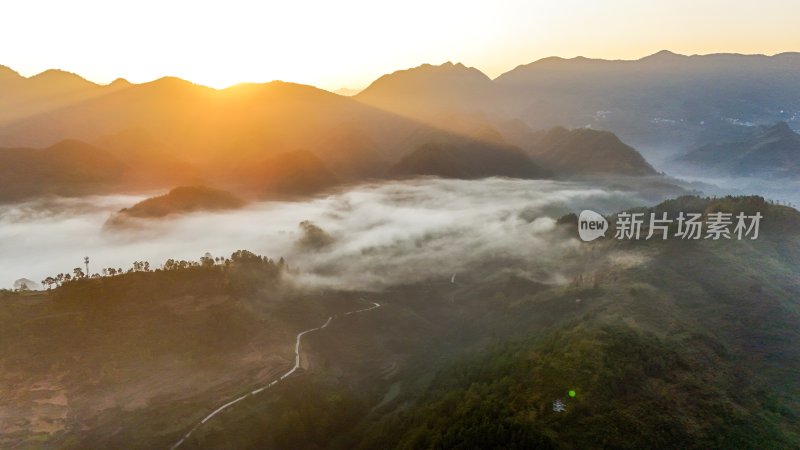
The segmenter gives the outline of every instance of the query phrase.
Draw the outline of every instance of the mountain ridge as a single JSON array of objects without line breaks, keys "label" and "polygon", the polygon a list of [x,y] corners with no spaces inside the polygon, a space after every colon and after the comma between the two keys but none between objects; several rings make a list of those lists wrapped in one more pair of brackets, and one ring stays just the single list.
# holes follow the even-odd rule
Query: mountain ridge
[{"label": "mountain ridge", "polygon": [[657,175],[658,173],[637,150],[621,141],[616,135],[608,131],[597,130],[582,128],[570,130],[563,127],[556,127],[537,133],[529,153],[543,165],[551,170],[567,174],[596,174],[600,173],[638,176]]},{"label": "mountain ridge", "polygon": [[[800,57],[800,51],[787,51],[770,54],[762,53],[719,52],[700,54],[690,54],[678,53],[667,49],[663,49],[637,58],[622,58],[614,59],[582,56],[564,57],[553,55],[540,58],[527,63],[522,63],[492,78],[476,67],[467,66],[461,62],[447,61],[441,64],[427,63],[422,63],[417,66],[404,69],[399,69],[376,78],[372,83],[383,77],[419,68],[458,68],[474,71],[493,81],[517,69],[539,63],[554,61],[568,62],[573,61],[596,61],[617,63],[622,62],[635,62],[659,59],[666,57],[670,58],[677,57],[682,59],[686,58],[731,57],[760,58],[775,59]],[[137,82],[130,82],[125,77],[120,77],[109,83],[96,82],[83,76],[78,73],[58,68],[51,68],[29,76],[22,75],[10,66],[0,65],[0,73],[11,72],[21,78],[30,79],[51,72],[78,77],[97,86],[107,86],[118,80],[123,80],[135,85],[146,84],[164,78],[178,78],[193,84],[204,85],[196,82],[169,75],[164,75],[149,81]],[[222,88],[205,87],[221,91],[240,84],[265,84],[273,81],[257,82],[253,83],[243,82]],[[340,88],[349,90],[349,88]]]},{"label": "mountain ridge", "polygon": [[108,152],[90,144],[69,138],[48,147],[39,149],[25,148],[0,148],[0,187],[0,201],[16,201],[44,195],[82,195],[109,192],[124,184],[131,168]]},{"label": "mountain ridge", "polygon": [[770,126],[762,126],[750,137],[741,141],[710,144],[698,148],[678,158],[678,162],[688,164],[700,164],[707,169],[730,175],[742,175],[791,176],[796,177],[800,176],[800,134],[796,133],[786,122],[779,122]]}]

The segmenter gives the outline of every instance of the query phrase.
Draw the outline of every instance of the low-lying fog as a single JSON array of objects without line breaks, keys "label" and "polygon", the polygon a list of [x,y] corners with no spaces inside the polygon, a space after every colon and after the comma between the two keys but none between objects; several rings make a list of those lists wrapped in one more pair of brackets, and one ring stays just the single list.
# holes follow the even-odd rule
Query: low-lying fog
[{"label": "low-lying fog", "polygon": [[[440,277],[447,279],[453,274],[488,261],[517,261],[530,267],[531,277],[556,279],[557,255],[578,245],[574,239],[554,239],[555,219],[566,213],[589,209],[604,213],[649,203],[628,192],[605,190],[575,183],[534,180],[489,179],[477,181],[422,179],[406,181],[363,185],[331,195],[300,202],[260,202],[241,210],[218,213],[199,213],[144,221],[129,229],[107,229],[102,226],[113,212],[138,202],[142,196],[111,196],[74,199],[54,199],[0,206],[0,287],[11,287],[15,279],[26,278],[36,281],[83,266],[83,256],[90,256],[90,272],[100,272],[103,267],[120,267],[127,270],[133,261],[147,261],[156,268],[168,258],[197,260],[208,251],[214,256],[228,256],[237,249],[245,249],[277,259],[283,255],[293,267],[300,267],[302,282],[358,289],[374,289],[397,283]],[[301,224],[308,220],[323,231]]]}]

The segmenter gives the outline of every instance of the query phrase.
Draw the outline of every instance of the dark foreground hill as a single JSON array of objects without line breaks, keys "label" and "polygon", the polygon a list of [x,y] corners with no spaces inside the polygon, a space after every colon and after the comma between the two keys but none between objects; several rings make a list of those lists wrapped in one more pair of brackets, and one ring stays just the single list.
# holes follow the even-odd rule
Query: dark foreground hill
[{"label": "dark foreground hill", "polygon": [[[286,265],[240,251],[228,259],[202,258],[201,264],[169,260],[157,272],[137,263],[129,274],[67,282],[50,293],[1,295],[0,388],[8,401],[1,405],[2,445],[47,448],[168,448],[212,410],[248,392],[289,365],[297,331],[320,325],[328,317],[373,299],[383,306],[368,315],[339,316],[323,331],[303,340],[302,369],[260,397],[248,397],[196,429],[180,448],[328,448],[339,449],[434,448],[595,448],[782,449],[800,446],[800,303],[800,288],[795,275],[800,269],[800,212],[771,204],[758,197],[701,198],[683,197],[640,212],[761,212],[761,232],[757,240],[602,240],[575,245],[557,261],[560,283],[535,281],[525,269],[525,262],[493,258],[451,279],[421,281],[382,292],[344,293],[298,287]],[[554,242],[573,239],[575,225],[564,219],[550,237]]]},{"label": "dark foreground hill", "polygon": [[[800,287],[790,276],[800,263],[800,214],[787,208],[772,206],[757,198],[700,199],[687,197],[660,205],[652,211],[760,211],[765,214],[766,233],[758,241],[629,243],[611,242],[589,245],[587,271],[568,287],[529,295],[513,303],[507,315],[552,314],[548,308],[561,308],[560,318],[530,337],[489,346],[441,370],[410,409],[397,399],[395,408],[366,427],[357,427],[352,439],[363,448],[606,448],[792,448],[800,444],[798,390],[800,305],[797,300]],[[609,263],[605,256],[644,258],[634,268]],[[553,410],[556,400],[563,404],[563,412]]]},{"label": "dark foreground hill", "polygon": [[[316,342],[322,357],[320,369],[281,388],[266,403],[246,402],[196,434],[186,448],[222,447],[279,449],[308,447],[377,449],[394,448],[639,448],[738,449],[791,448],[800,445],[800,381],[800,305],[797,300],[800,288],[792,274],[800,267],[800,213],[789,208],[771,205],[756,197],[717,200],[686,197],[657,206],[651,211],[759,211],[764,214],[762,234],[756,241],[600,241],[582,246],[575,258],[562,261],[562,269],[571,281],[563,285],[542,285],[512,274],[488,276],[499,268],[488,262],[478,273],[460,274],[458,283],[425,283],[382,294],[390,314],[378,315],[328,342]],[[405,364],[398,352],[410,340],[422,345]],[[403,322],[425,316],[430,327],[406,328]],[[571,225],[563,225],[566,236],[575,232]],[[381,358],[383,345],[395,349]]]},{"label": "dark foreground hill", "polygon": [[297,330],[317,326],[333,313],[363,306],[363,302],[346,293],[313,294],[296,290],[285,279],[289,269],[282,259],[278,262],[240,250],[222,261],[204,257],[198,262],[168,260],[157,270],[137,261],[130,270],[103,270],[113,275],[97,278],[56,276],[61,286],[49,291],[13,294],[0,291],[0,390],[4,401],[0,405],[0,448],[168,448],[196,413],[207,414],[206,410],[243,386],[268,382],[294,364],[293,344]]}]

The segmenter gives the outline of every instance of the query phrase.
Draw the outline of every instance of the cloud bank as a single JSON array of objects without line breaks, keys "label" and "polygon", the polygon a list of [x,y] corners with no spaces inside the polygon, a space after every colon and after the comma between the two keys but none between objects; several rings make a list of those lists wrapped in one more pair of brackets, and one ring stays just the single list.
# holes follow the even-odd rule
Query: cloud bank
[{"label": "cloud bank", "polygon": [[[142,222],[140,226],[125,230],[103,230],[103,224],[113,212],[138,202],[143,196],[115,196],[46,200],[0,207],[0,286],[10,287],[14,280],[24,277],[38,281],[47,276],[82,267],[83,256],[89,256],[91,273],[106,267],[128,268],[134,260],[148,261],[156,268],[168,258],[196,260],[206,252],[216,256],[228,256],[237,249],[245,249],[277,259],[282,256],[299,269],[299,282],[328,287],[375,290],[396,284],[440,278],[449,280],[452,274],[481,267],[489,262],[513,266],[540,281],[558,281],[558,258],[580,245],[575,239],[567,239],[554,232],[555,220],[563,214],[588,209],[606,213],[647,203],[628,192],[607,190],[576,183],[535,180],[491,179],[477,181],[422,179],[361,185],[331,195],[300,202],[260,202],[238,211],[192,214]],[[319,239],[324,235],[324,245],[308,245],[309,239]]]}]

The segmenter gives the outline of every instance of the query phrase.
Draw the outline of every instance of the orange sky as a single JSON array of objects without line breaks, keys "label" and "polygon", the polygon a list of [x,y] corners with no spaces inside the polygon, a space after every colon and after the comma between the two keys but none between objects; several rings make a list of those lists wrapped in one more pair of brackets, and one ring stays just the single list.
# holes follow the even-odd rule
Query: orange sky
[{"label": "orange sky", "polygon": [[520,64],[553,55],[633,59],[664,49],[686,54],[719,52],[766,53],[800,50],[800,3],[795,0],[764,0],[757,2],[710,0],[641,1],[635,0],[485,1],[423,1],[383,2],[362,0],[273,2],[233,0],[221,2],[145,0],[131,1],[74,0],[70,1],[5,0],[1,3],[0,62],[28,76],[53,67],[68,70],[98,82],[109,82],[120,76],[139,83],[170,74],[215,87],[223,87],[237,82],[282,79],[333,89],[344,87],[360,88],[384,73],[425,63],[456,61],[478,68],[493,77]]}]

